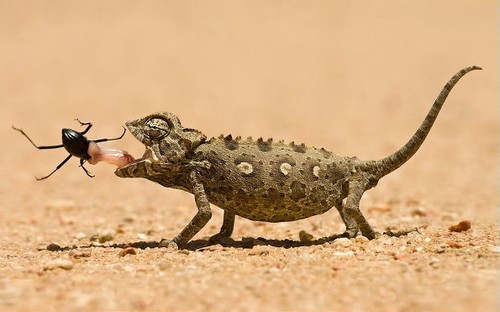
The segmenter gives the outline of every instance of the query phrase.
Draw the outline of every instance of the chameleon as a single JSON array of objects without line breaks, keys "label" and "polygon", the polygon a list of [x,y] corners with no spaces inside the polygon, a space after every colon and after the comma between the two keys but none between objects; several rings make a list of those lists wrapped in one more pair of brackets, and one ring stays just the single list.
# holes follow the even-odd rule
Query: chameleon
[{"label": "chameleon", "polygon": [[442,89],[422,123],[409,141],[394,153],[382,159],[366,161],[333,153],[322,148],[307,147],[303,144],[287,143],[280,141],[235,137],[231,135],[208,138],[199,130],[183,127],[178,117],[169,112],[157,112],[140,119],[127,122],[126,126],[135,138],[145,145],[145,154],[139,159],[128,157],[129,161],[115,170],[116,176],[124,178],[144,178],[168,188],[179,189],[193,194],[197,209],[196,215],[173,240],[161,240],[160,246],[183,246],[199,232],[212,217],[211,204],[224,210],[223,221],[219,232],[209,239],[216,242],[232,235],[236,215],[254,221],[277,222],[295,221],[324,213],[334,207],[338,210],[346,228],[342,236],[351,238],[360,234],[369,239],[376,239],[376,233],[360,210],[360,201],[364,192],[376,186],[380,179],[403,165],[417,152],[429,133],[448,95],[457,82],[470,71],[482,69],[477,66],[469,66],[456,73]]}]

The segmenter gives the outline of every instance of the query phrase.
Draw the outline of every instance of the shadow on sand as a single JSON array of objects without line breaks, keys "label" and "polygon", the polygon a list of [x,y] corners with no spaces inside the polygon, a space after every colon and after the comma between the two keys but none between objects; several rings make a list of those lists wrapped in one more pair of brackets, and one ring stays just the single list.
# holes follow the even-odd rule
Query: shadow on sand
[{"label": "shadow on sand", "polygon": [[[208,247],[218,245],[228,248],[241,248],[250,249],[257,245],[265,246],[269,246],[285,248],[292,248],[308,246],[321,245],[325,243],[333,241],[336,239],[344,236],[340,234],[309,241],[289,240],[290,239],[281,240],[247,237],[237,241],[230,238],[225,239],[219,242],[212,242],[208,240],[195,240],[191,241],[180,249],[189,250],[193,251],[198,250],[202,251]],[[162,248],[159,241],[138,241],[138,242],[115,244],[106,245],[104,244],[92,244],[82,245],[62,246],[52,243],[47,246],[46,250],[57,252],[60,251],[66,251],[78,249],[93,248],[116,248],[123,249],[131,247],[139,249],[154,248]]]},{"label": "shadow on sand", "polygon": [[[222,241],[214,242],[207,240],[194,240],[179,249],[195,251],[196,250],[201,251],[210,250],[210,246],[220,245],[227,248],[241,248],[250,249],[256,246],[268,246],[284,248],[292,248],[321,245],[346,236],[343,234],[339,234],[308,241],[301,241],[285,239],[285,240],[266,239],[261,237],[257,238],[247,237],[237,241],[230,238],[223,239]],[[61,251],[66,251],[78,249],[93,248],[113,248],[124,249],[130,247],[139,249],[154,248],[169,248],[161,246],[159,241],[139,241],[131,243],[111,244],[107,245],[101,244],[92,244],[82,245],[62,246],[53,243],[40,250],[47,250],[56,252]],[[388,230],[382,234],[385,235],[395,237],[404,236],[412,232],[420,233],[418,228],[413,228],[408,230],[394,231]]]}]

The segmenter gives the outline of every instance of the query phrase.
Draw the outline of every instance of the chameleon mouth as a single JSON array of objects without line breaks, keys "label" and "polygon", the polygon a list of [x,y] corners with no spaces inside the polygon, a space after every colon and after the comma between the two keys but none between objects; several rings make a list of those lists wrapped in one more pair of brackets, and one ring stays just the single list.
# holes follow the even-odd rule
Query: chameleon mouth
[{"label": "chameleon mouth", "polygon": [[155,159],[153,151],[148,147],[146,145],[145,151],[142,157],[135,159],[131,156],[128,153],[127,155],[131,157],[129,157],[123,156],[123,163],[117,167],[116,171],[118,171],[124,169],[142,162],[150,162]]}]

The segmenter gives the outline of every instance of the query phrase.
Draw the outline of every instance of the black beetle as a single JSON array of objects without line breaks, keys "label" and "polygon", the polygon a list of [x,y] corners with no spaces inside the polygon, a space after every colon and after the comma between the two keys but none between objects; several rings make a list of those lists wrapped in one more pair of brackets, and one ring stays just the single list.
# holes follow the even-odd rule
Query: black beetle
[{"label": "black beetle", "polygon": [[22,129],[11,126],[14,130],[18,131],[22,134],[38,149],[55,149],[63,147],[69,152],[69,155],[48,175],[41,178],[35,177],[38,180],[45,180],[58,170],[73,156],[80,158],[80,166],[89,177],[95,177],[83,166],[86,161],[92,159],[88,152],[90,143],[91,141],[96,143],[117,140],[121,139],[124,135],[127,129],[123,128],[123,132],[119,137],[108,139],[106,138],[94,140],[88,140],[84,135],[89,131],[93,124],[89,122],[82,122],[78,119],[76,119],[80,124],[82,126],[87,126],[85,130],[81,132],[72,129],[62,128],[62,144],[58,145],[44,146],[39,146],[34,143]]}]

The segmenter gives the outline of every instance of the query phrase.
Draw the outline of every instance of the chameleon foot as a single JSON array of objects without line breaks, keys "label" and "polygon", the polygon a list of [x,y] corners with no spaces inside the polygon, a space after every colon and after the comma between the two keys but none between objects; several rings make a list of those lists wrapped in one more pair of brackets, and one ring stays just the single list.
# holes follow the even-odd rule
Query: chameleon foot
[{"label": "chameleon foot", "polygon": [[178,244],[175,241],[166,239],[162,239],[159,243],[158,247],[162,248],[166,248],[174,250],[178,250],[179,248]]}]

